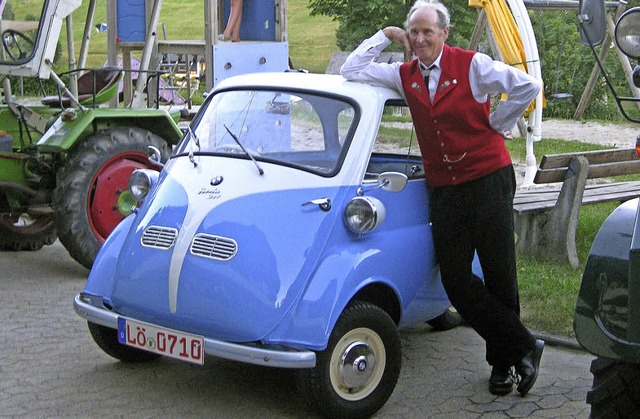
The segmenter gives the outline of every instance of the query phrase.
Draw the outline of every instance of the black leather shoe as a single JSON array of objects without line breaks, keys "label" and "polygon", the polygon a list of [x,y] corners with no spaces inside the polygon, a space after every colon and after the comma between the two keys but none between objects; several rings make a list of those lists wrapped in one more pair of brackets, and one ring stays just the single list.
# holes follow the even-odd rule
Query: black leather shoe
[{"label": "black leather shoe", "polygon": [[494,366],[492,370],[491,375],[489,381],[489,390],[491,394],[498,395],[504,395],[508,394],[512,391],[513,381],[508,368],[500,368]]},{"label": "black leather shoe", "polygon": [[520,375],[520,380],[516,390],[523,396],[526,395],[533,386],[538,376],[540,362],[544,347],[544,341],[537,339],[534,347],[516,366],[516,372]]}]

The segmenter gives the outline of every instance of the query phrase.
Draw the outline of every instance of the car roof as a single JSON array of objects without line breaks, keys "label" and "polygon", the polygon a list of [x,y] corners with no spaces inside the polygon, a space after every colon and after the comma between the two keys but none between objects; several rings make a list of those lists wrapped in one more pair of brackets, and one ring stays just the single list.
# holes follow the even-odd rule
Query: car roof
[{"label": "car roof", "polygon": [[371,100],[375,97],[379,100],[404,100],[397,91],[385,87],[375,86],[363,83],[348,81],[340,75],[313,73],[294,71],[282,72],[252,73],[227,78],[219,83],[213,91],[224,90],[235,88],[251,88],[256,87],[265,88],[287,89],[326,93],[347,96],[361,103],[371,105]]}]

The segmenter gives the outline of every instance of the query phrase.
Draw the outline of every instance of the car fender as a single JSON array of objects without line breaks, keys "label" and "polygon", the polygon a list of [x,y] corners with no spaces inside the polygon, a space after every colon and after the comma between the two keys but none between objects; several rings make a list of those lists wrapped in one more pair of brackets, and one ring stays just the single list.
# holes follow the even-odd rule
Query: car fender
[{"label": "car fender", "polygon": [[98,253],[88,277],[84,292],[90,294],[103,297],[105,300],[109,300],[113,287],[116,265],[125,241],[134,222],[135,214],[131,214],[120,222],[107,238]]},{"label": "car fender", "polygon": [[419,317],[425,321],[442,313],[450,304],[441,284],[435,263],[429,256],[425,257],[430,268],[397,263],[401,256],[399,253],[372,248],[367,241],[356,242],[346,248],[338,246],[325,253],[294,310],[269,336],[268,342],[285,342],[290,345],[316,350],[323,350],[326,346],[334,326],[344,309],[352,300],[361,298],[363,290],[373,287],[376,296],[385,295],[380,302],[398,325],[414,324]]},{"label": "car fender", "polygon": [[636,222],[638,199],[634,199],[621,205],[607,218],[598,232],[591,249],[585,268],[577,301],[574,319],[574,328],[578,342],[588,351],[598,356],[635,362],[640,362],[640,343],[637,338],[632,342],[630,337],[637,333],[638,324],[633,319],[631,306],[638,303],[640,283],[640,275],[630,270],[634,264],[629,264],[630,256],[634,254],[635,243],[639,240]]},{"label": "car fender", "polygon": [[127,108],[117,109],[97,108],[84,111],[77,109],[65,111],[46,132],[36,145],[40,152],[58,153],[70,151],[78,140],[88,137],[101,130],[116,126],[136,126],[147,130],[161,137],[171,144],[175,144],[183,136],[173,116],[163,109],[138,109],[134,110]]}]

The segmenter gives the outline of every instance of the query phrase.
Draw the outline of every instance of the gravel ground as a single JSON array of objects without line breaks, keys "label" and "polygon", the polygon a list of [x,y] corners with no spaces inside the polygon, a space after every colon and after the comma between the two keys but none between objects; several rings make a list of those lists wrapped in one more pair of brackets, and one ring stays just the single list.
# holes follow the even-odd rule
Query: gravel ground
[{"label": "gravel ground", "polygon": [[542,121],[542,136],[543,140],[546,138],[563,139],[573,141],[579,141],[610,146],[620,148],[630,148],[634,147],[636,138],[640,132],[640,126],[633,125],[607,124],[589,121],[559,120],[550,119]]}]

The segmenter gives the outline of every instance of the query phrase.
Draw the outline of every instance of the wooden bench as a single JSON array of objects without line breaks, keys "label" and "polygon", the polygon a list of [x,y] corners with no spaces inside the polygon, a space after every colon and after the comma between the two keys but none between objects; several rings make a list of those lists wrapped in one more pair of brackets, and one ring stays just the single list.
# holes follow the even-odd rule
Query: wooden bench
[{"label": "wooden bench", "polygon": [[608,178],[614,176],[640,173],[640,160],[635,149],[615,149],[607,150],[551,155],[544,156],[534,179],[534,184],[549,184],[543,187],[520,188],[516,193],[514,204],[515,223],[517,239],[516,247],[543,259],[567,261],[575,268],[580,267],[576,250],[575,236],[581,205],[615,201],[622,202],[640,196],[640,181],[614,182],[587,182],[588,179]]}]

